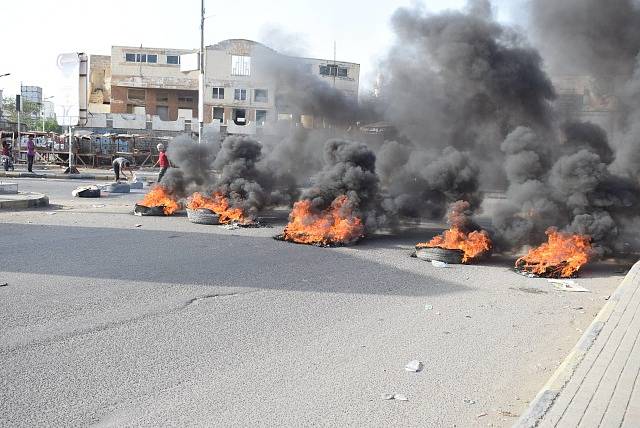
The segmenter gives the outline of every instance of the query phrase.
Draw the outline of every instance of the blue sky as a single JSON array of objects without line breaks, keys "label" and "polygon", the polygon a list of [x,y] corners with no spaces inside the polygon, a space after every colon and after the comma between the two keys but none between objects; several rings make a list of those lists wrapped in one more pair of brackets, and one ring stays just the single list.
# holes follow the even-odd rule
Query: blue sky
[{"label": "blue sky", "polygon": [[[10,72],[12,76],[0,78],[0,87],[6,96],[18,93],[21,80],[24,84],[43,86],[45,96],[55,95],[58,89],[55,61],[59,53],[76,51],[97,54],[109,54],[111,45],[121,45],[184,48],[197,48],[199,43],[199,16],[200,0],[111,0],[107,1],[83,0],[26,0],[16,1],[4,0],[2,7],[3,44],[0,53],[0,74]],[[246,38],[265,42],[274,27],[292,37],[294,49],[303,50],[307,57],[333,58],[333,41],[337,42],[337,56],[339,60],[357,62],[362,65],[361,80],[366,81],[374,72],[376,59],[382,56],[392,40],[388,17],[399,7],[422,3],[428,10],[457,9],[464,7],[466,0],[434,0],[423,2],[403,0],[314,0],[251,0],[228,2],[205,0],[207,20],[206,24],[205,43],[210,44],[229,38]],[[493,0],[501,21],[511,21],[518,11],[517,6],[526,0]]]}]

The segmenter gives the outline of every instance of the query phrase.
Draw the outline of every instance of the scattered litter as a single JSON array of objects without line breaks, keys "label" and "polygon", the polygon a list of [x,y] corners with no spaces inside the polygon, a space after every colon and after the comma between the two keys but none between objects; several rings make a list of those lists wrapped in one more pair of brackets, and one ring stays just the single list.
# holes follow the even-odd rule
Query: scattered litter
[{"label": "scattered litter", "polygon": [[430,304],[425,304],[425,308],[424,309],[428,311],[429,310],[433,310],[433,306]]},{"label": "scattered litter", "polygon": [[431,260],[431,264],[435,267],[443,268],[448,267],[448,264],[444,262],[436,260]]},{"label": "scattered litter", "polygon": [[512,417],[514,418],[519,417],[519,415],[512,413],[514,412],[508,411],[504,411],[500,410],[499,412],[498,410],[498,414],[502,416],[508,417]]},{"label": "scattered litter", "polygon": [[408,398],[403,394],[392,394],[384,393],[382,394],[381,395],[381,399],[384,400],[395,400],[393,399],[400,401],[408,401]]},{"label": "scattered litter", "polygon": [[222,227],[227,230],[233,230],[238,229],[241,227],[236,223],[232,223],[224,225]]},{"label": "scattered litter", "polygon": [[135,224],[135,227],[138,228],[142,226],[142,224]]},{"label": "scattered litter", "polygon": [[465,315],[465,318],[470,318],[468,319],[473,318],[469,315]]},{"label": "scattered litter", "polygon": [[441,313],[439,311],[434,313],[437,315],[440,315]]},{"label": "scattered litter", "polygon": [[105,204],[93,204],[92,207],[95,208],[102,208],[106,206]]},{"label": "scattered litter", "polygon": [[464,403],[467,404],[472,405],[476,403],[476,401],[471,399],[464,399]]},{"label": "scattered litter", "polygon": [[423,370],[423,364],[421,361],[417,360],[413,360],[406,364],[405,369],[407,371],[415,372],[419,372]]},{"label": "scattered litter", "polygon": [[479,414],[475,417],[478,418],[484,417],[488,415],[486,412],[484,412]]},{"label": "scattered litter", "polygon": [[47,212],[48,215],[54,215],[57,213],[55,212]]},{"label": "scattered litter", "polygon": [[0,283],[0,287],[3,287],[8,286],[8,283],[4,282],[5,283]]},{"label": "scattered litter", "polygon": [[32,224],[32,221],[27,221],[27,224]]},{"label": "scattered litter", "polygon": [[536,278],[536,275],[532,274],[527,274],[526,276],[529,278]]},{"label": "scattered litter", "polygon": [[583,287],[578,285],[575,281],[571,280],[555,279],[548,279],[548,282],[553,284],[555,289],[562,291],[575,292],[589,292],[589,290]]}]

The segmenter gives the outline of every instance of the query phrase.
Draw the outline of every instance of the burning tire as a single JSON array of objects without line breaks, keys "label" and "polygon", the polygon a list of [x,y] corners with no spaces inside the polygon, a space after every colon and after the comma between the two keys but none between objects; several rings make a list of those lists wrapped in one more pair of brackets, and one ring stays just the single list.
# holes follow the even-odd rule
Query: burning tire
[{"label": "burning tire", "polygon": [[423,247],[419,248],[416,248],[416,257],[422,260],[428,261],[432,261],[432,260],[444,262],[450,264],[461,264],[463,259],[464,252],[462,250],[450,249],[446,249],[435,247]]},{"label": "burning tire", "polygon": [[219,224],[219,216],[208,209],[200,208],[195,210],[187,209],[188,220],[193,223],[198,224],[211,225],[215,225]]}]

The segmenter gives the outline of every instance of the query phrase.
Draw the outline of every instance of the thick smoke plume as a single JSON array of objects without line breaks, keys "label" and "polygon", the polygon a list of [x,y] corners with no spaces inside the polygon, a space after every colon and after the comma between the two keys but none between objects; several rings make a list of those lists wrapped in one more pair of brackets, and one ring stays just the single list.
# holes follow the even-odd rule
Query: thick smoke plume
[{"label": "thick smoke plume", "polygon": [[442,218],[449,203],[463,198],[478,207],[480,182],[486,187],[498,187],[505,179],[501,173],[499,144],[510,130],[523,124],[547,132],[551,127],[550,101],[556,97],[551,83],[541,68],[541,57],[515,31],[492,20],[491,4],[487,1],[471,2],[466,12],[446,12],[434,15],[419,8],[399,9],[391,18],[397,40],[383,65],[388,74],[382,89],[381,109],[387,119],[397,127],[401,137],[396,141],[389,141],[378,153],[378,164],[382,183],[389,192],[402,216]]},{"label": "thick smoke plume", "polygon": [[232,208],[242,208],[246,215],[254,216],[263,209],[274,206],[291,204],[297,197],[298,193],[295,179],[283,170],[272,169],[269,162],[262,162],[262,145],[257,141],[249,137],[229,136],[220,144],[218,134],[210,134],[203,144],[197,144],[189,137],[184,136],[178,137],[168,145],[168,157],[176,167],[169,170],[162,182],[172,194],[179,198],[185,198],[196,192],[207,194],[220,192],[227,197]]},{"label": "thick smoke plume", "polygon": [[376,157],[372,150],[362,143],[338,139],[333,139],[326,142],[324,149],[324,165],[322,170],[312,178],[313,186],[302,194],[302,199],[307,199],[311,201],[313,209],[319,213],[329,208],[336,198],[343,195],[347,195],[350,210],[363,221],[366,230],[371,231],[383,226],[391,225],[395,219],[387,213],[384,207],[384,203],[380,190],[378,177],[375,172]]}]

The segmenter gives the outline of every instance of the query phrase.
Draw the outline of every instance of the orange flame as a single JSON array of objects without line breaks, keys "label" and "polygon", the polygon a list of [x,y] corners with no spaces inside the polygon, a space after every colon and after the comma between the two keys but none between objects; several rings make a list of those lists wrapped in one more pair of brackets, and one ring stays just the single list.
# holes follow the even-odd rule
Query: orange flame
[{"label": "orange flame", "polygon": [[352,243],[363,237],[364,229],[361,219],[353,215],[351,209],[348,205],[348,199],[346,195],[338,196],[332,203],[331,207],[319,213],[313,211],[310,200],[303,200],[295,203],[289,217],[289,222],[285,228],[283,236],[285,240],[305,244],[328,245],[347,244]]},{"label": "orange flame", "polygon": [[444,231],[442,235],[435,236],[429,242],[416,244],[416,248],[435,247],[454,250],[463,250],[463,255],[462,263],[466,263],[477,258],[491,250],[493,244],[486,231],[474,231],[466,233],[454,225],[451,229]]},{"label": "orange flame", "polygon": [[224,196],[221,192],[216,192],[210,197],[205,196],[198,192],[195,192],[189,199],[187,206],[187,208],[194,210],[201,208],[205,208],[211,210],[219,216],[219,222],[222,224],[227,224],[232,222],[236,222],[242,224],[248,224],[252,223],[252,220],[246,217],[242,208],[231,208],[229,204],[228,198]]},{"label": "orange flame", "polygon": [[155,185],[144,197],[142,201],[138,204],[147,207],[151,207],[162,206],[165,215],[171,215],[177,211],[180,207],[180,205],[177,201],[171,194],[166,187],[159,185]]},{"label": "orange flame", "polygon": [[542,244],[538,247],[533,249],[526,255],[520,258],[516,261],[515,266],[520,270],[542,276],[567,278],[573,276],[578,272],[580,268],[588,262],[591,254],[591,237],[584,235],[575,235],[559,232],[554,228],[550,228],[545,232],[548,236],[548,242]]}]

